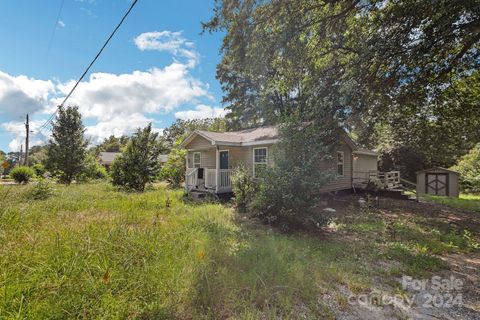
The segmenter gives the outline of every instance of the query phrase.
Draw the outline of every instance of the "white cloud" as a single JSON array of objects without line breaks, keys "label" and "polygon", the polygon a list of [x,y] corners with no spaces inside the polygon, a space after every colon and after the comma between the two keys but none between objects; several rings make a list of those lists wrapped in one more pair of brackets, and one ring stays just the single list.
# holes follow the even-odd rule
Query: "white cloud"
[{"label": "white cloud", "polygon": [[[68,103],[78,105],[83,116],[90,118],[96,118],[102,121],[108,120],[115,116],[121,115],[126,116],[136,113],[163,113],[170,112],[184,103],[192,102],[201,97],[209,97],[207,85],[192,77],[186,65],[176,62],[162,69],[156,68],[146,71],[135,71],[129,74],[94,73],[90,76],[89,80],[80,84],[70,99]],[[66,95],[75,82],[71,81],[69,83],[58,85],[59,90]],[[55,102],[60,103],[62,98],[57,98]]]},{"label": "white cloud", "polygon": [[183,37],[182,32],[162,31],[155,31],[151,32],[146,32],[141,34],[134,39],[134,42],[139,49],[143,51],[148,50],[152,50],[168,52],[177,57],[183,57],[188,59],[188,65],[192,67],[198,63],[199,59],[199,55],[194,48],[194,44]]},{"label": "white cloud", "polygon": [[61,20],[58,21],[58,26],[62,28],[63,28],[67,25]]},{"label": "white cloud", "polygon": [[26,113],[32,113],[40,111],[48,104],[49,98],[55,91],[55,86],[53,82],[49,80],[46,81],[29,78],[23,75],[17,76],[12,76],[6,73],[0,71],[0,114],[8,119],[14,120],[21,116],[24,117]]},{"label": "white cloud", "polygon": [[194,110],[179,111],[175,113],[175,117],[179,119],[185,120],[200,119],[223,117],[228,113],[224,108],[213,107],[201,104],[197,106]]},{"label": "white cloud", "polygon": [[[150,119],[139,113],[135,113],[126,117],[121,115],[115,116],[111,119],[107,121],[99,122],[95,125],[86,127],[86,135],[90,140],[93,145],[101,143],[105,138],[107,138],[112,135],[119,137],[123,135],[130,135],[136,131],[136,129],[144,127],[150,123],[154,123],[156,121],[154,119]],[[157,132],[161,132],[162,129],[153,129]]]},{"label": "white cloud", "polygon": [[[25,126],[24,122],[18,121],[12,121],[1,124],[0,127],[2,128],[7,132],[16,136],[10,141],[9,146],[10,150],[15,151],[19,151],[21,145],[25,145],[25,141],[26,133]],[[39,145],[43,145],[47,141],[49,133],[45,130],[43,130],[43,133],[38,130],[43,123],[43,121],[30,121],[30,146]]]},{"label": "white cloud", "polygon": [[[111,135],[131,134],[136,128],[144,126],[160,115],[176,111],[181,107],[198,105],[195,109],[175,113],[176,118],[199,118],[219,116],[225,114],[222,108],[215,108],[200,104],[205,101],[212,101],[213,97],[209,93],[209,85],[192,76],[191,72],[199,57],[194,48],[194,44],[183,38],[180,32],[166,31],[140,34],[134,41],[141,50],[154,50],[165,51],[173,55],[174,61],[167,66],[121,74],[98,72],[91,74],[89,78],[81,82],[66,104],[77,106],[89,125],[86,133],[93,143]],[[0,71],[0,118],[4,123],[0,125],[2,131],[18,137],[10,142],[10,149],[17,150],[24,137],[23,119],[28,112],[32,120],[32,129],[35,130],[34,121],[38,122],[37,130],[49,114],[55,110],[74,85],[75,80],[63,82],[56,80],[42,80],[30,78],[24,75],[14,76]],[[32,136],[32,145],[47,141],[47,136],[37,133]],[[176,60],[175,57],[181,57],[185,62]],[[163,129],[155,128],[158,133]]]}]

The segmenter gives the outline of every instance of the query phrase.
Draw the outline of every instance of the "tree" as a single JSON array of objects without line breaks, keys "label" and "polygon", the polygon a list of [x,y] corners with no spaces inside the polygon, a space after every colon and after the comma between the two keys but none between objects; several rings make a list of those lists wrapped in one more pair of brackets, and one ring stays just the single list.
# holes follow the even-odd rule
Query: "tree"
[{"label": "tree", "polygon": [[428,102],[436,101],[451,83],[465,78],[479,66],[480,12],[476,1],[455,0],[451,1],[421,0],[391,1],[325,0],[217,0],[213,18],[203,25],[206,31],[226,31],[222,48],[223,58],[217,69],[217,76],[225,92],[224,101],[230,111],[226,119],[235,126],[244,127],[262,123],[275,123],[285,115],[302,114],[305,120],[313,120],[317,115],[329,112],[342,123],[354,115],[374,122],[396,110],[401,110],[406,105],[414,111]]},{"label": "tree", "polygon": [[121,152],[122,149],[127,145],[129,138],[129,137],[123,135],[119,137],[118,138],[112,135],[111,136],[105,139],[102,143],[95,147],[97,153],[98,152]]},{"label": "tree", "polygon": [[160,168],[160,163],[158,159],[162,149],[162,145],[158,138],[158,133],[153,133],[151,123],[143,129],[138,129],[136,133],[131,138],[122,154],[115,158],[111,170],[112,181],[113,185],[141,192],[145,191],[145,186],[149,183],[153,182],[158,175]]},{"label": "tree", "polygon": [[162,166],[160,174],[160,178],[168,182],[171,187],[176,188],[180,187],[182,182],[184,181],[186,169],[185,160],[186,154],[186,150],[179,148],[177,144],[171,150],[168,156],[167,162]]},{"label": "tree", "polygon": [[[403,1],[311,0],[217,0],[214,15],[204,26],[205,31],[225,31],[222,49],[223,59],[217,67],[217,76],[225,93],[223,100],[230,112],[227,116],[228,127],[240,128],[281,122],[283,118],[294,115],[305,121],[315,121],[325,116],[335,124],[357,132],[361,141],[367,146],[377,147],[384,142],[378,139],[393,138],[394,143],[384,152],[394,157],[407,148],[412,157],[394,160],[398,166],[404,166],[416,159],[422,159],[421,167],[436,165],[450,166],[479,140],[480,107],[478,98],[480,55],[480,14],[477,1],[465,1],[407,0]],[[380,136],[377,130],[379,126],[388,128],[392,136]]]},{"label": "tree", "polygon": [[2,175],[4,171],[3,163],[6,161],[6,153],[1,150],[0,151],[0,175]]},{"label": "tree", "polygon": [[168,127],[164,129],[162,138],[165,142],[167,148],[173,148],[175,144],[177,144],[179,140],[183,140],[191,133],[196,130],[207,130],[211,131],[220,132],[226,131],[226,123],[224,118],[210,118],[206,119],[198,119],[186,120],[178,119]]},{"label": "tree", "polygon": [[46,168],[49,170],[58,174],[60,181],[69,184],[83,171],[88,142],[84,138],[85,127],[83,126],[82,119],[77,107],[67,107],[69,108],[60,107],[57,116],[52,127],[52,136],[47,146],[47,153]]},{"label": "tree", "polygon": [[460,174],[460,182],[462,190],[469,193],[480,193],[480,142],[467,154],[460,159],[457,165],[453,166],[452,169],[458,171]]}]

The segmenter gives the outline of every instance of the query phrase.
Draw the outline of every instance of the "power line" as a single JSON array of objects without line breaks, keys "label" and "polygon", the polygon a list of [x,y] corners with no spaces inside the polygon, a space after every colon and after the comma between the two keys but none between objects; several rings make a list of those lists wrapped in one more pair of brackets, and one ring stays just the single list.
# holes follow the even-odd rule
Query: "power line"
[{"label": "power line", "polygon": [[49,53],[51,48],[52,44],[55,34],[60,18],[64,4],[64,0],[61,0],[60,6],[58,12],[54,27],[52,31],[48,46],[47,53]]},{"label": "power line", "polygon": [[77,81],[74,86],[62,102],[57,108],[56,110],[49,118],[39,129],[40,131],[48,126],[49,124],[54,118],[59,109],[63,107],[66,102],[86,75],[90,69],[99,57],[103,51],[115,34],[122,24],[126,18],[130,13],[138,1],[139,0],[134,0],[127,11],[122,18],[113,31],[104,43],[103,45],[94,58],[90,63],[86,69]]}]

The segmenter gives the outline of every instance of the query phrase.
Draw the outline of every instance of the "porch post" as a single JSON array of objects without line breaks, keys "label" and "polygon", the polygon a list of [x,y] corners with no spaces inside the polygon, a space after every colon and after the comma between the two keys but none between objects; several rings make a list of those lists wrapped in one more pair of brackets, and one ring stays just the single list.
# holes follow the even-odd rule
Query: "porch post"
[{"label": "porch post", "polygon": [[188,149],[185,157],[185,160],[186,167],[185,173],[185,191],[188,192]]},{"label": "porch post", "polygon": [[220,169],[219,162],[219,148],[220,147],[216,146],[216,162],[215,160],[216,168],[216,193],[218,193],[219,189],[220,180],[220,176],[219,167]]}]

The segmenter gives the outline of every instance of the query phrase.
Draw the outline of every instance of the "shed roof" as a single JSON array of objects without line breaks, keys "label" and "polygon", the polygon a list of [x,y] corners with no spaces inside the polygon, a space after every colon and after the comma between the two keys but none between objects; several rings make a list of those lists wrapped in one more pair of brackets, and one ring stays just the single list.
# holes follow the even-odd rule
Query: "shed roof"
[{"label": "shed roof", "polygon": [[459,172],[449,169],[441,167],[432,167],[434,168],[424,169],[416,172],[416,174],[422,173],[430,171],[435,171],[433,170],[439,171],[443,171],[452,173],[459,174]]}]

